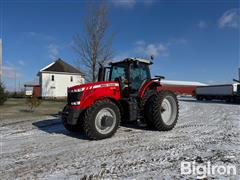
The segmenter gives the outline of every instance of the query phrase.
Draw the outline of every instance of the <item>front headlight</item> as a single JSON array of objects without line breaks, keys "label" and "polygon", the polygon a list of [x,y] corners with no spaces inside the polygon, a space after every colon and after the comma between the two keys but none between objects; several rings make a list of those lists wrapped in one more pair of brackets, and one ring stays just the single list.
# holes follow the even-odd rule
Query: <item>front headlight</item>
[{"label": "front headlight", "polygon": [[77,102],[71,102],[71,105],[80,105],[80,101],[75,101]]},{"label": "front headlight", "polygon": [[85,88],[79,88],[81,89],[76,89],[70,91],[72,92],[80,92],[84,91]]}]

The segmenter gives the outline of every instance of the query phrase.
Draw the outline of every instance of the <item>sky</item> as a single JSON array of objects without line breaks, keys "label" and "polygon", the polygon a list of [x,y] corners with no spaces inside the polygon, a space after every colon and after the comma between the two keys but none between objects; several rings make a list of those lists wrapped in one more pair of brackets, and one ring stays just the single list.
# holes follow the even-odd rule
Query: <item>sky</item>
[{"label": "sky", "polygon": [[[196,81],[211,84],[224,83],[232,82],[232,79],[238,77],[238,68],[240,64],[240,8],[239,1],[231,0],[184,0],[180,1],[174,0],[107,0],[110,10],[109,14],[110,22],[109,33],[114,33],[115,37],[113,42],[114,58],[120,60],[127,57],[147,57],[154,55],[154,63],[151,67],[152,75],[163,75],[169,80],[173,80]],[[73,36],[77,34],[83,35],[83,18],[90,1],[62,0],[0,0],[0,36],[3,40],[3,67],[4,75],[3,79],[6,87],[10,90],[21,87],[25,83],[37,81],[36,76],[39,70],[59,58],[75,66],[77,57],[73,49]],[[92,1],[96,4],[100,1]]]}]

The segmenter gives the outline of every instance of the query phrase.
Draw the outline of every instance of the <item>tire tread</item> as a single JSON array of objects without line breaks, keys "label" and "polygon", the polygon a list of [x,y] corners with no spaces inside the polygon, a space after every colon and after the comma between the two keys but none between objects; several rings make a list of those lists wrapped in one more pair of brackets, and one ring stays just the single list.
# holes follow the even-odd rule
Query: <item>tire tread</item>
[{"label": "tire tread", "polygon": [[[179,104],[176,95],[172,92],[167,90],[163,90],[151,97],[149,101],[148,102],[148,117],[149,121],[153,124],[156,129],[162,131],[166,131],[170,130],[176,125],[179,114]],[[170,95],[170,96],[174,97],[176,102],[177,110],[177,114],[174,121],[171,125],[166,125],[163,121],[161,117],[161,111],[160,113],[161,105],[161,104],[165,97]]]},{"label": "tire tread", "polygon": [[[111,101],[112,100],[106,99],[102,99],[104,100],[99,100],[97,101],[91,106],[87,109],[84,115],[84,130],[88,138],[94,140],[98,140],[110,137],[115,133],[120,124],[121,114],[120,116],[120,111],[116,104]],[[94,119],[93,119],[94,117],[93,116],[99,106],[103,106],[105,104],[110,104],[115,107],[117,108],[118,114],[118,115],[116,113],[116,119],[117,123],[116,128],[114,128],[112,132],[107,135],[102,135],[97,132],[97,131],[92,128],[91,123],[93,123]],[[120,117],[118,119],[117,115],[118,116]]]}]

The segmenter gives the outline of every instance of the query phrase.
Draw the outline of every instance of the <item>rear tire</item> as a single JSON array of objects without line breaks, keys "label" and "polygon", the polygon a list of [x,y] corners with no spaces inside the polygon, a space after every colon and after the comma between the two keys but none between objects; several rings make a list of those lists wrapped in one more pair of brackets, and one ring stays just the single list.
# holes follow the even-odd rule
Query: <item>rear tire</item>
[{"label": "rear tire", "polygon": [[121,118],[120,111],[116,104],[115,104],[111,101],[107,99],[103,99],[105,100],[100,100],[96,102],[90,107],[86,110],[84,118],[84,130],[86,134],[90,139],[94,140],[98,140],[106,138],[108,138],[114,135],[116,131],[119,126],[120,120]]},{"label": "rear tire", "polygon": [[143,115],[144,119],[144,124],[145,122],[150,129],[151,129],[155,127],[152,122],[153,121],[147,120],[149,119],[148,116],[148,102],[152,96],[157,95],[158,92],[157,91],[153,89],[154,90],[150,90],[146,91],[142,100],[142,107],[141,112],[142,112],[145,114]]},{"label": "rear tire", "polygon": [[154,125],[154,126],[157,130],[166,131],[173,129],[173,128],[177,122],[179,112],[179,108],[178,101],[176,96],[173,92],[169,91],[160,91],[160,92],[150,97],[150,98],[147,104],[147,113],[148,121],[150,121],[150,123]]}]

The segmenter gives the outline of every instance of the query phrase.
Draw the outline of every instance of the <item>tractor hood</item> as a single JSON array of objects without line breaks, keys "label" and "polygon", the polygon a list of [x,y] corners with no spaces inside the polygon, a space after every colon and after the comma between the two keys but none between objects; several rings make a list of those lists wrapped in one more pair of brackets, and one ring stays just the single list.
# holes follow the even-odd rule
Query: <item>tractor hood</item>
[{"label": "tractor hood", "polygon": [[101,88],[106,87],[119,86],[119,83],[116,81],[107,81],[105,82],[100,82],[90,83],[84,84],[73,86],[69,88],[68,87],[68,91],[81,91],[91,89]]},{"label": "tractor hood", "polygon": [[119,84],[118,82],[114,81],[108,81],[104,82],[100,82],[90,83],[79,85],[78,85],[68,88],[68,105],[70,105],[70,107],[74,109],[75,108],[85,109],[92,105],[95,101],[104,97],[107,97],[112,99],[119,100],[120,99]]}]

